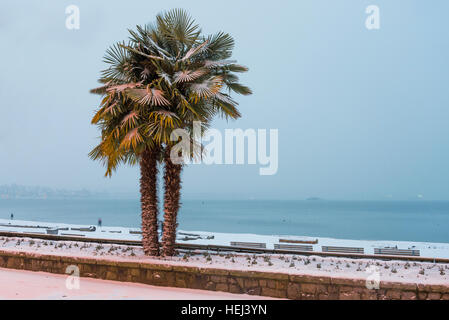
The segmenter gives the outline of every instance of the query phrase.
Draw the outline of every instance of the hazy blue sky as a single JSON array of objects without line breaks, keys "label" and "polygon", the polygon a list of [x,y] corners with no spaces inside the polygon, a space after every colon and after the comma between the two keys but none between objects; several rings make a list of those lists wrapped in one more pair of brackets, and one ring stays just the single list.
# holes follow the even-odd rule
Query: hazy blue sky
[{"label": "hazy blue sky", "polygon": [[[98,1],[18,1],[2,0],[0,4],[0,158],[0,184],[18,184],[131,192],[138,193],[138,168],[122,168],[110,179],[103,178],[104,168],[86,155],[98,141],[99,132],[89,122],[100,98],[87,91],[96,86],[105,49],[116,41],[127,39],[126,29],[149,22],[162,10],[180,7],[187,9],[207,34],[222,30],[230,33],[236,40],[235,58],[251,70],[242,78],[255,92],[251,97],[238,97],[243,117],[236,122],[215,121],[216,128],[279,128],[279,172],[273,176],[258,176],[258,166],[190,166],[183,172],[185,198],[278,198],[301,199],[312,196],[336,199],[411,199],[422,193],[425,199],[449,199],[449,36],[449,1],[352,0],[228,1]],[[65,7],[71,4],[79,5],[81,15],[81,29],[76,31],[65,29]],[[380,30],[367,30],[365,8],[372,4],[380,6]]]}]

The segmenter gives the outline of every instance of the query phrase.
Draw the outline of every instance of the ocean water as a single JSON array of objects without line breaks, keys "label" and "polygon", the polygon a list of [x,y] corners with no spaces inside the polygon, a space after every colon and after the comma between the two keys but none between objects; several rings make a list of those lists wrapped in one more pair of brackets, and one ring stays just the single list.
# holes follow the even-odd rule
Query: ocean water
[{"label": "ocean water", "polygon": [[[371,240],[393,240],[435,242],[449,242],[449,202],[437,201],[266,201],[208,201],[184,200],[179,217],[179,228],[185,230],[236,233],[249,233],[271,235],[284,235],[315,236],[348,239]],[[106,226],[140,227],[140,204],[138,200],[95,199],[69,200],[2,200],[0,202],[0,218],[8,219],[13,212],[15,219],[95,225],[100,217]]]}]

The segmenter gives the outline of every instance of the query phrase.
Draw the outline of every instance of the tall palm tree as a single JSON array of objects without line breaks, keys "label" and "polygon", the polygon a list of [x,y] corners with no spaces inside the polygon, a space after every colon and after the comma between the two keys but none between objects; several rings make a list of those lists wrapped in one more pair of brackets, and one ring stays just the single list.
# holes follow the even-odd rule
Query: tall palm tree
[{"label": "tall palm tree", "polygon": [[129,30],[130,36],[128,41],[117,43],[107,50],[104,60],[110,66],[103,71],[99,81],[104,85],[90,91],[105,96],[91,122],[98,125],[101,131],[101,143],[91,151],[90,157],[95,160],[101,160],[106,167],[106,176],[110,176],[119,164],[140,165],[141,176],[140,183],[142,218],[142,233],[144,250],[147,255],[160,255],[157,228],[158,205],[157,186],[158,162],[165,163],[163,246],[162,255],[173,255],[176,236],[177,216],[180,204],[181,174],[183,165],[175,163],[170,159],[171,149],[179,142],[169,139],[174,129],[184,129],[191,134],[192,143],[196,143],[191,130],[194,121],[201,121],[203,131],[207,128],[214,116],[219,115],[233,119],[240,117],[236,102],[230,96],[231,91],[246,95],[251,94],[251,89],[240,84],[235,73],[246,72],[247,68],[230,59],[234,43],[232,37],[222,32],[207,36],[203,36],[198,26],[184,10],[176,9],[157,15],[155,24]]}]

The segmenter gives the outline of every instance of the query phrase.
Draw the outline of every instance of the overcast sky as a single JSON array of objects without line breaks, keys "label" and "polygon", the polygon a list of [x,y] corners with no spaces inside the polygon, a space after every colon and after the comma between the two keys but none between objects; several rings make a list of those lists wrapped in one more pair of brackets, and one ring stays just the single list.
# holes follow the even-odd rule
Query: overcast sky
[{"label": "overcast sky", "polygon": [[[302,199],[313,196],[331,199],[416,199],[420,194],[425,199],[449,200],[449,36],[449,1],[320,0],[240,1],[146,1],[79,1],[20,1],[2,0],[0,4],[0,157],[0,184],[42,185],[52,187],[81,188],[138,194],[138,168],[122,168],[110,179],[103,177],[104,169],[100,163],[91,161],[86,155],[98,141],[99,132],[89,122],[101,99],[89,93],[104,66],[102,58],[106,49],[115,42],[127,39],[127,28],[153,21],[156,14],[162,10],[180,7],[187,9],[207,34],[222,30],[229,33],[236,39],[234,58],[251,69],[242,80],[255,91],[251,97],[237,97],[243,117],[235,122],[216,121],[214,125],[218,129],[230,128],[279,129],[279,170],[275,176],[259,176],[259,166],[189,166],[183,174],[184,198],[241,198]],[[365,27],[366,7],[373,4],[380,7],[380,30],[369,30]],[[70,3],[80,7],[80,30],[67,30],[65,9]]]}]

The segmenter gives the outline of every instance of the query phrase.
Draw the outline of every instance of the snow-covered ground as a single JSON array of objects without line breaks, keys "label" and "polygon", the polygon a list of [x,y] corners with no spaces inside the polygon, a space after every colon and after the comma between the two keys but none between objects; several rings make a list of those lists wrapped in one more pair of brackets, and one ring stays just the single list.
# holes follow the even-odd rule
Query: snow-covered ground
[{"label": "snow-covered ground", "polygon": [[0,269],[0,299],[35,299],[44,300],[69,299],[96,300],[100,299],[115,300],[131,299],[136,300],[219,300],[243,300],[272,299],[267,297],[263,297],[229,293],[177,288],[159,287],[134,283],[127,283],[96,279],[84,278],[80,278],[79,289],[74,288],[68,289],[66,285],[67,276],[40,272],[33,272],[20,270]]},{"label": "snow-covered ground", "polygon": [[260,254],[228,253],[220,254],[198,250],[192,251],[181,251],[176,257],[158,258],[145,256],[141,247],[137,246],[70,241],[55,241],[26,238],[0,237],[0,249],[13,252],[29,252],[77,257],[92,257],[109,260],[147,262],[172,265],[178,265],[208,268],[219,268],[232,270],[259,271],[294,274],[319,275],[346,278],[365,279],[375,271],[379,273],[380,281],[393,281],[411,283],[441,284],[449,285],[449,264],[399,261],[383,261],[375,259],[356,259],[333,257],[269,254]]},{"label": "snow-covered ground", "polygon": [[[281,239],[309,241],[319,240],[316,244],[313,244],[313,251],[321,252],[323,246],[359,247],[364,249],[365,254],[374,254],[374,248],[386,248],[411,249],[420,250],[420,257],[441,258],[449,258],[449,243],[433,243],[406,241],[393,241],[355,240],[315,237],[280,235],[268,235],[240,234],[196,231],[185,231],[179,230],[178,235],[177,242],[182,243],[200,244],[221,245],[229,246],[231,241],[242,242],[255,242],[266,243],[267,249],[273,249],[274,245]],[[47,229],[58,229],[58,235],[76,236],[105,239],[134,240],[141,240],[140,229],[135,228],[115,227],[101,227],[82,225],[74,225],[58,223],[27,221],[0,219],[0,231],[9,231],[29,233],[47,234]],[[89,228],[96,231],[85,231]]]}]

